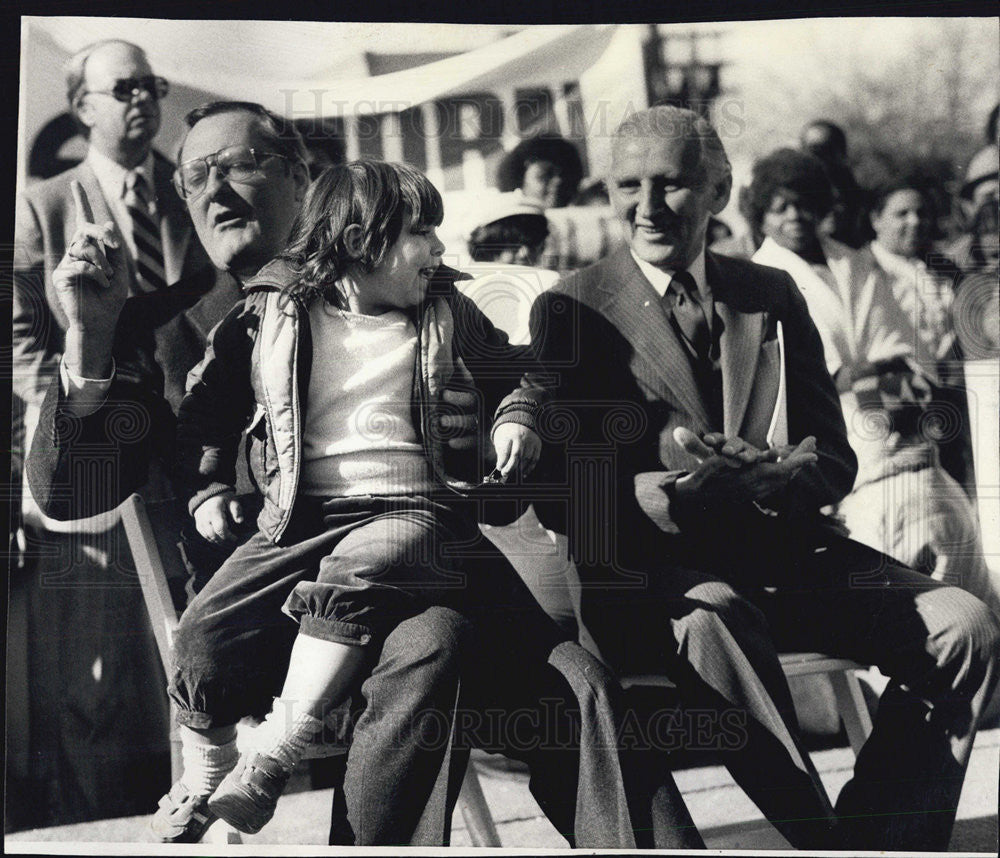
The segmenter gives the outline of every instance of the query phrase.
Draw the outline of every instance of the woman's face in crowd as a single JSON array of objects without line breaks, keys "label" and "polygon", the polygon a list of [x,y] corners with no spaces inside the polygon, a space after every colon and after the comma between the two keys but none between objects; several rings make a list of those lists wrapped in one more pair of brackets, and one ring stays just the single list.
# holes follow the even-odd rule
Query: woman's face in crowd
[{"label": "woman's face in crowd", "polygon": [[820,214],[804,195],[787,188],[780,188],[772,197],[770,205],[764,214],[761,228],[764,235],[770,238],[780,246],[795,253],[800,254],[816,243],[817,237],[817,228],[821,218]]},{"label": "woman's face in crowd", "polygon": [[547,208],[561,206],[569,202],[565,198],[566,194],[563,190],[563,173],[559,166],[549,161],[534,161],[527,164],[521,184],[521,189],[524,196],[536,201]]},{"label": "woman's face in crowd", "polygon": [[417,305],[424,299],[431,279],[439,265],[445,248],[437,236],[435,227],[415,224],[408,209],[404,216],[403,226],[398,239],[389,249],[382,263],[373,272],[357,275],[358,285],[359,311],[371,314],[383,313],[393,309],[406,309]]},{"label": "woman's face in crowd", "polygon": [[877,239],[881,245],[891,252],[907,258],[921,257],[929,247],[933,225],[933,219],[931,207],[921,193],[913,189],[901,189],[890,194],[885,200],[880,211],[873,213],[871,220]]}]

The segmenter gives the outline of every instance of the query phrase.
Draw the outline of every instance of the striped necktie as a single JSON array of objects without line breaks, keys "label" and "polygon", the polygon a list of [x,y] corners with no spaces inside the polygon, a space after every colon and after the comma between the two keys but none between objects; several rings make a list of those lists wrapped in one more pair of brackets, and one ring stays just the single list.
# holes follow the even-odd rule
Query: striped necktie
[{"label": "striped necktie", "polygon": [[144,291],[153,291],[166,287],[166,280],[158,215],[151,213],[149,188],[142,174],[132,171],[127,174],[124,201],[132,222],[132,236],[136,251],[136,262],[140,285]]}]

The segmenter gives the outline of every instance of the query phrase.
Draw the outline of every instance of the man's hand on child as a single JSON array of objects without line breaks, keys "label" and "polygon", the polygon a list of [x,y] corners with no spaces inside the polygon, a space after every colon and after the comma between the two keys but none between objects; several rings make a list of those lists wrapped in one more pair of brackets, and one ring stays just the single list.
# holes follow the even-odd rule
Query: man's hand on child
[{"label": "man's hand on child", "polygon": [[201,536],[210,543],[217,544],[227,541],[234,541],[238,538],[231,525],[243,524],[244,518],[243,508],[233,492],[226,492],[210,498],[197,507],[194,513],[196,528]]},{"label": "man's hand on child", "polygon": [[497,454],[497,467],[505,478],[513,472],[526,477],[536,466],[541,452],[542,442],[538,435],[528,427],[515,423],[502,423],[493,431],[493,441]]},{"label": "man's hand on child", "polygon": [[458,358],[455,363],[455,370],[442,396],[443,402],[459,413],[446,413],[441,415],[441,425],[443,429],[455,431],[456,435],[448,440],[448,446],[453,449],[460,450],[476,449],[480,442],[480,437],[478,413],[480,404],[473,377],[462,360]]},{"label": "man's hand on child", "polygon": [[443,429],[460,433],[450,438],[447,443],[450,448],[459,450],[476,449],[479,443],[478,397],[474,392],[463,389],[454,389],[450,388],[443,391],[442,400],[462,413],[455,414],[451,413],[441,415],[440,422]]}]

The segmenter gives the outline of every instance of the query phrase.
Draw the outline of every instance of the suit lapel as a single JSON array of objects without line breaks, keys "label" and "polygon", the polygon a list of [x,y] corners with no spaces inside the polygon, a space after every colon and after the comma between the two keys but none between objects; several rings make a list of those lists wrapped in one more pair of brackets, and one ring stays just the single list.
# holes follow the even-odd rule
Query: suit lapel
[{"label": "suit lapel", "polygon": [[690,427],[696,431],[709,429],[709,418],[687,356],[661,308],[659,296],[642,273],[626,247],[610,259],[609,269],[599,286],[602,294],[602,305],[598,307],[628,340],[634,349],[633,373],[658,395],[672,401],[694,419],[698,425]]},{"label": "suit lapel", "polygon": [[184,315],[189,323],[206,342],[212,329],[232,308],[241,296],[241,290],[235,278],[228,273],[214,269],[208,269],[214,273],[214,282],[208,290]]},{"label": "suit lapel", "polygon": [[172,168],[162,157],[154,152],[154,183],[158,206],[161,216],[161,234],[166,280],[168,286],[179,280],[184,275],[184,264],[192,229],[186,210],[171,183]]},{"label": "suit lapel", "polygon": [[[709,253],[706,257],[706,273],[715,303],[715,310],[724,325],[719,343],[720,359],[722,366],[722,410],[725,435],[739,435],[745,438],[752,428],[756,437],[756,427],[747,426],[748,408],[753,392],[756,405],[763,392],[755,387],[764,382],[766,387],[773,382],[773,365],[761,366],[760,359],[765,327],[767,320],[763,311],[755,311],[742,305],[738,272],[730,271],[726,259]],[[759,415],[754,413],[752,423],[757,424]],[[762,372],[767,375],[767,379],[757,378]]]},{"label": "suit lapel", "polygon": [[732,305],[739,286],[725,271],[725,261],[707,253],[706,260],[706,274],[713,296],[716,312],[724,325],[720,340],[720,358],[722,375],[724,429],[725,435],[739,435],[752,390],[763,336],[764,312],[742,312]]},{"label": "suit lapel", "polygon": [[[94,216],[94,221],[99,224],[109,220],[117,222],[104,196],[96,175],[86,159],[78,167],[78,179],[86,194]],[[76,228],[75,222],[72,229]]]}]

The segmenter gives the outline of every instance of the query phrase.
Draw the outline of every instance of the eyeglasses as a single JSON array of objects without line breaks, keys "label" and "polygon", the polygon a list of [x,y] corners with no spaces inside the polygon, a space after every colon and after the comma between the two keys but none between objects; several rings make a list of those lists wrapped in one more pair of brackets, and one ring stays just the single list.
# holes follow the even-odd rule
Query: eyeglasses
[{"label": "eyeglasses", "polygon": [[144,76],[146,77],[121,79],[116,80],[111,90],[85,90],[83,94],[105,94],[113,96],[117,101],[128,103],[144,92],[154,100],[159,100],[165,97],[169,91],[169,84],[167,80],[158,76]]},{"label": "eyeglasses", "polygon": [[211,167],[215,166],[221,178],[234,182],[245,184],[252,184],[263,179],[261,169],[265,160],[275,157],[291,160],[286,156],[277,153],[260,151],[246,146],[233,146],[218,151],[205,157],[188,160],[177,167],[173,175],[173,183],[181,198],[187,200],[195,198],[203,192],[207,184]]}]

